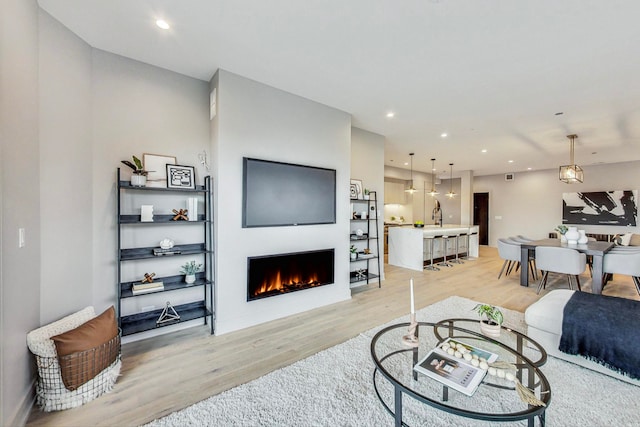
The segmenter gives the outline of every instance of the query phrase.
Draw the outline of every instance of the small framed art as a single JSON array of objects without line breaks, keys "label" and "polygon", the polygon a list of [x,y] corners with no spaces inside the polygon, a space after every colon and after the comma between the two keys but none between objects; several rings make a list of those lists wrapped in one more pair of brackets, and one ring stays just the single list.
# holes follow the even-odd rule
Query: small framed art
[{"label": "small framed art", "polygon": [[191,166],[186,166],[167,164],[166,166],[167,184],[167,188],[195,189],[195,169]]},{"label": "small framed art", "polygon": [[350,199],[363,199],[363,192],[362,181],[360,180],[355,179],[351,179],[350,182]]},{"label": "small framed art", "polygon": [[144,168],[148,173],[146,187],[152,187],[167,188],[167,172],[166,165],[170,164],[175,165],[176,163],[176,157],[172,156],[143,153],[143,160]]}]

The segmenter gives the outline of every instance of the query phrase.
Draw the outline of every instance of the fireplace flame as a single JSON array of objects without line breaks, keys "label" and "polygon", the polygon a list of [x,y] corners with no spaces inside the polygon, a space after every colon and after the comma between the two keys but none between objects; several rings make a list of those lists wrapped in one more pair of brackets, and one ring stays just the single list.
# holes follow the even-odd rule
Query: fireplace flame
[{"label": "fireplace flame", "polygon": [[310,273],[304,277],[302,273],[292,273],[284,277],[283,273],[279,270],[278,270],[264,278],[263,282],[256,289],[254,296],[260,295],[264,293],[287,292],[293,290],[312,287],[320,284],[319,278],[317,273]]}]

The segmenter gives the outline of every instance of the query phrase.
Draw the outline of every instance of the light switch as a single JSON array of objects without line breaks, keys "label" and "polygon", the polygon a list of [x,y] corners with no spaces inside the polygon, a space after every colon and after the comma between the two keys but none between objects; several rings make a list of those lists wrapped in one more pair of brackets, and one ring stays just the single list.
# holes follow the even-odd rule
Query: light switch
[{"label": "light switch", "polygon": [[21,248],[25,247],[26,243],[25,238],[25,229],[23,228],[19,228],[18,231],[18,247]]},{"label": "light switch", "polygon": [[495,216],[495,220],[502,220],[502,216]]}]

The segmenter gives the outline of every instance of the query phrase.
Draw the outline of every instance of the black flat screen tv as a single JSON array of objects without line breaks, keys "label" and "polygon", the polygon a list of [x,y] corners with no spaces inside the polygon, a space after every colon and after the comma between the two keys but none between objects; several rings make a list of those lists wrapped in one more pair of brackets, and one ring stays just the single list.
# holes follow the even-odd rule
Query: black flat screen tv
[{"label": "black flat screen tv", "polygon": [[243,159],[243,205],[242,228],[323,224],[332,224],[336,222],[336,170],[317,167],[248,158]]}]

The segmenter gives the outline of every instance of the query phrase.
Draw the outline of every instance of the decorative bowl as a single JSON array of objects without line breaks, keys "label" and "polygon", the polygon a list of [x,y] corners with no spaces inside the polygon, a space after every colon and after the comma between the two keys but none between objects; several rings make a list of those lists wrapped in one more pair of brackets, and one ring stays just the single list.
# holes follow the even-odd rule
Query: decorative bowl
[{"label": "decorative bowl", "polygon": [[424,228],[424,224],[414,224],[414,227],[419,228]]}]

